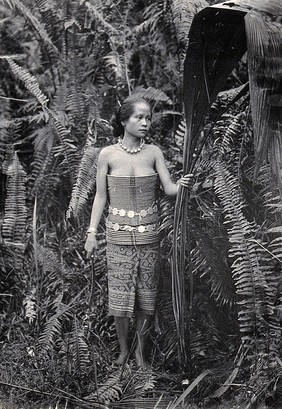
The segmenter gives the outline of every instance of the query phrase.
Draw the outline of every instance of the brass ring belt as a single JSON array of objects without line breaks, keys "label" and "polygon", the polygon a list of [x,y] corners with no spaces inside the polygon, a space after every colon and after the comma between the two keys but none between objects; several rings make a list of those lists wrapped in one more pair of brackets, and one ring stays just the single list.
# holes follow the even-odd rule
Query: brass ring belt
[{"label": "brass ring belt", "polygon": [[118,223],[114,223],[107,220],[106,225],[107,227],[112,229],[115,231],[128,231],[130,232],[137,231],[141,233],[146,232],[152,232],[156,230],[156,224],[143,225],[135,226],[125,225],[121,225]]},{"label": "brass ring belt", "polygon": [[136,212],[132,210],[127,211],[124,209],[118,209],[115,207],[109,206],[109,213],[111,213],[114,215],[118,215],[122,217],[126,216],[130,218],[132,218],[135,216],[139,216],[143,218],[147,216],[148,214],[151,215],[154,213],[156,213],[158,210],[158,206],[156,205],[152,205],[146,210],[143,209],[138,212]]}]

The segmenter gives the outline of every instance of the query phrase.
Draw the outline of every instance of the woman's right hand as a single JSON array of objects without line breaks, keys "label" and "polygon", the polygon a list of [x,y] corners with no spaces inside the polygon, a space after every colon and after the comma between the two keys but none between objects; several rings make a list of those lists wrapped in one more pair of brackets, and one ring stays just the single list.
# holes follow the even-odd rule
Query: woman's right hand
[{"label": "woman's right hand", "polygon": [[96,235],[92,233],[88,233],[84,248],[86,252],[86,259],[89,259],[94,251],[95,253],[98,247],[98,243],[96,237]]}]

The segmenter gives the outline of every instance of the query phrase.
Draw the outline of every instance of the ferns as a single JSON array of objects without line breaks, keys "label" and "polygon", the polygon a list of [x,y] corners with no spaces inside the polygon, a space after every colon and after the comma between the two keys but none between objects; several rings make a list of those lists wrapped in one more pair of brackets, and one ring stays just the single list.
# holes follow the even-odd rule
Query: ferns
[{"label": "ferns", "polygon": [[132,94],[135,95],[135,94],[150,101],[154,101],[159,102],[161,101],[171,105],[172,103],[171,99],[161,90],[151,87],[145,88],[140,86],[135,88]]},{"label": "ferns", "polygon": [[248,222],[241,211],[244,206],[236,180],[221,164],[217,164],[215,170],[215,191],[219,197],[222,203],[228,230],[229,240],[232,246],[229,253],[233,261],[232,266],[232,273],[239,298],[238,303],[241,307],[239,311],[239,319],[243,343],[248,345],[250,341],[255,341],[254,335],[259,329],[253,326],[259,326],[263,314],[260,310],[259,303],[264,301],[264,297],[267,287],[260,267],[258,261],[260,250],[251,239],[254,235],[255,230],[255,226]]},{"label": "ferns", "polygon": [[[130,365],[124,365],[124,366],[112,373],[108,377],[102,385],[93,393],[84,398],[88,403],[95,402],[107,403],[118,401],[120,401],[125,390],[127,389],[131,391],[131,395],[136,396],[140,395],[142,399],[142,394],[153,389],[155,385],[157,378],[154,374],[150,369],[144,369],[140,368],[134,372]],[[128,400],[128,404],[131,404],[131,400]],[[134,406],[134,401],[132,403]]]},{"label": "ferns", "polygon": [[23,4],[20,0],[14,0],[11,2],[8,0],[2,0],[7,3],[9,7],[13,8],[14,7],[18,8],[19,11],[29,20],[31,24],[39,35],[40,38],[44,44],[47,48],[51,55],[58,57],[59,55],[59,51],[49,37],[43,25],[30,10],[30,9]]},{"label": "ferns", "polygon": [[57,342],[57,338],[61,338],[62,328],[62,322],[66,308],[66,307],[62,302],[62,294],[59,294],[57,298],[54,301],[54,305],[55,311],[51,317],[49,317],[40,336],[38,340],[38,344],[40,353],[43,357],[46,357],[46,353],[54,351],[54,347],[56,342]]},{"label": "ferns", "polygon": [[14,251],[14,257],[15,269],[18,270],[22,267],[23,255],[25,244],[26,227],[27,219],[26,195],[25,180],[26,174],[18,159],[17,155],[15,152],[13,158],[7,169],[6,173],[8,177],[7,195],[5,203],[5,214],[2,227],[3,237],[6,244],[13,247]]},{"label": "ferns", "polygon": [[67,219],[72,215],[77,219],[83,210],[83,208],[87,201],[90,193],[95,185],[96,175],[97,160],[100,149],[93,146],[90,146],[85,149],[85,151],[79,167],[78,174],[76,181],[73,188],[72,195],[67,213]]},{"label": "ferns", "polygon": [[189,31],[194,15],[200,11],[203,8],[208,6],[208,3],[204,0],[191,1],[173,0],[171,6],[172,13],[172,17],[175,28],[177,34],[178,42],[183,46],[187,46],[188,40],[188,35]]},{"label": "ferns", "polygon": [[112,25],[110,24],[106,21],[101,13],[98,8],[93,5],[88,1],[83,2],[91,14],[93,14],[94,18],[100,23],[104,30],[105,30],[111,34],[119,34],[118,30]]},{"label": "ferns", "polygon": [[12,59],[8,58],[7,60],[12,70],[15,75],[16,76],[25,83],[26,88],[36,97],[38,101],[43,107],[47,105],[48,99],[42,92],[39,87],[37,80],[31,75],[23,68],[13,61]]},{"label": "ferns", "polygon": [[92,401],[105,402],[105,403],[119,400],[121,396],[123,388],[123,383],[124,381],[128,382],[129,378],[129,372],[125,367],[125,370],[121,368],[111,375],[109,377],[103,385],[94,393],[90,396],[86,397],[87,401]]}]

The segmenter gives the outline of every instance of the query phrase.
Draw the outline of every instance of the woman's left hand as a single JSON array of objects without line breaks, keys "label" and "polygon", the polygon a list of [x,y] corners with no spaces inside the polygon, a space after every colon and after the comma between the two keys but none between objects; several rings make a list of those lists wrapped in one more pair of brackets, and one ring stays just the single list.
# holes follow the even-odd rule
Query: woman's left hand
[{"label": "woman's left hand", "polygon": [[195,180],[195,178],[193,174],[187,174],[180,179],[180,184],[185,187],[191,189],[193,187]]}]

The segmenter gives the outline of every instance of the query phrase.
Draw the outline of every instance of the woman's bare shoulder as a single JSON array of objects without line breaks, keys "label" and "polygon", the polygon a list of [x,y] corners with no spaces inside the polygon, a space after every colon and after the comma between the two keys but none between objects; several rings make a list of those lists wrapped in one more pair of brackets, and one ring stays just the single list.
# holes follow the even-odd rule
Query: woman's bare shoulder
[{"label": "woman's bare shoulder", "polygon": [[158,146],[151,144],[145,144],[147,152],[149,152],[155,156],[157,156],[162,155],[162,151]]},{"label": "woman's bare shoulder", "polygon": [[114,145],[110,145],[102,148],[100,152],[100,156],[104,158],[108,157],[109,156],[116,150],[116,146],[117,146],[115,143]]}]

